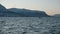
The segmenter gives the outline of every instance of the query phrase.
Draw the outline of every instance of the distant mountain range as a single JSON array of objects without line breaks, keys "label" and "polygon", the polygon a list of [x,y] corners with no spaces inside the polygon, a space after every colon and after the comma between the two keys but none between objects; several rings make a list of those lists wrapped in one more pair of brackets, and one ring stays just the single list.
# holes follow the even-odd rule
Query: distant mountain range
[{"label": "distant mountain range", "polygon": [[49,15],[48,15],[43,11],[33,10],[23,9],[13,8],[7,9],[2,5],[0,3],[0,17],[49,17]]}]

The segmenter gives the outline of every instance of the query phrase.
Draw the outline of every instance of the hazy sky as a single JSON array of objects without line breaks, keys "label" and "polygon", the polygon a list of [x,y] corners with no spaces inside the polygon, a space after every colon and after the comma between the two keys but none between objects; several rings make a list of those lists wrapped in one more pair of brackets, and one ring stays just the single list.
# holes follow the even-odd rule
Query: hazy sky
[{"label": "hazy sky", "polygon": [[47,14],[51,15],[56,14],[60,14],[60,0],[0,0],[0,4],[4,5],[6,8],[12,8],[10,7],[16,8],[14,7],[19,8],[23,8],[36,10],[41,10],[47,12]]}]

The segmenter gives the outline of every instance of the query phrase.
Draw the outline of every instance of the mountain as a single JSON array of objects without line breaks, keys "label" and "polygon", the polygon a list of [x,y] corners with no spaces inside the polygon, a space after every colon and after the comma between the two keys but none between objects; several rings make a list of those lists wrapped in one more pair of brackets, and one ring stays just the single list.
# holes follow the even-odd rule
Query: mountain
[{"label": "mountain", "polygon": [[1,17],[4,13],[5,11],[6,13],[6,8],[0,4],[0,15]]},{"label": "mountain", "polygon": [[6,8],[0,4],[0,12],[2,12],[6,11]]},{"label": "mountain", "polygon": [[13,8],[7,9],[2,5],[0,3],[0,17],[48,17],[48,15],[43,11],[32,10],[24,9]]},{"label": "mountain", "polygon": [[7,10],[14,12],[21,14],[23,17],[48,17],[48,15],[43,11],[32,10],[24,9],[12,8],[11,8]]},{"label": "mountain", "polygon": [[56,14],[52,17],[60,17],[60,14]]},{"label": "mountain", "polygon": [[2,5],[0,3],[0,17],[19,17],[20,15],[18,13],[12,12],[8,10]]}]

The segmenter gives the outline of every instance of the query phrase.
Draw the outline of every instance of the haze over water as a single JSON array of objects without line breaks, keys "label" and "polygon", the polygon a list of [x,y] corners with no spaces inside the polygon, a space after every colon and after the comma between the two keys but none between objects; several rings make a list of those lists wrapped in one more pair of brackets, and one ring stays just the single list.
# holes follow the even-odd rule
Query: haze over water
[{"label": "haze over water", "polygon": [[34,10],[38,10],[45,11],[47,14],[52,15],[56,14],[60,14],[60,0],[0,0],[0,4],[4,5],[6,8],[22,8]]}]

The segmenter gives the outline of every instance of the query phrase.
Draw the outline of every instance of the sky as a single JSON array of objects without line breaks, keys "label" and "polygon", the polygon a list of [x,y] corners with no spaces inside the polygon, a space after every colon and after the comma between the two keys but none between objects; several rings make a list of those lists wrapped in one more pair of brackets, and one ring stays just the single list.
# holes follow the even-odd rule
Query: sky
[{"label": "sky", "polygon": [[44,11],[49,15],[51,15],[60,14],[60,0],[0,0],[0,4],[1,4],[7,8],[7,9],[10,8],[23,8],[33,10],[39,10]]}]

